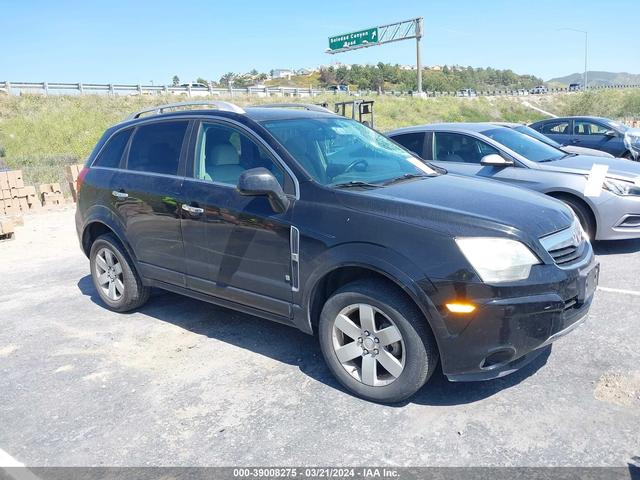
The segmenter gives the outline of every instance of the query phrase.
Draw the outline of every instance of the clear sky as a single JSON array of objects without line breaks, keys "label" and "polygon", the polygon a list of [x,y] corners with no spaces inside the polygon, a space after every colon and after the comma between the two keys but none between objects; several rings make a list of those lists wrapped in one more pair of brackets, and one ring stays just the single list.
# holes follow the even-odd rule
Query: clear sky
[{"label": "clear sky", "polygon": [[120,83],[169,83],[175,73],[185,82],[200,77],[217,79],[226,72],[246,72],[253,68],[266,72],[274,68],[310,67],[337,61],[345,63],[371,63],[384,62],[410,64],[415,63],[415,44],[411,40],[333,56],[325,53],[328,36],[419,16],[424,16],[425,34],[422,43],[423,65],[454,64],[513,69],[516,73],[531,73],[546,79],[583,70],[584,35],[560,28],[589,30],[589,69],[640,73],[640,41],[638,35],[640,0],[585,0],[577,1],[541,0],[514,1],[502,0],[398,0],[394,1],[326,0],[315,1],[265,0],[128,1],[0,0],[0,80]]}]

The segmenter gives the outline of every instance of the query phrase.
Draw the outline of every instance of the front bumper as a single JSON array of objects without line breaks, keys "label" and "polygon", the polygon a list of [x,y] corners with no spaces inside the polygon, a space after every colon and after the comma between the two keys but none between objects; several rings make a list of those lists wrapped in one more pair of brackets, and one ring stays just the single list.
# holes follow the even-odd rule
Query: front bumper
[{"label": "front bumper", "polygon": [[597,227],[596,240],[616,240],[640,238],[640,226],[637,225],[640,218],[640,196],[631,195],[629,196],[621,196],[609,194],[608,199],[597,206]]},{"label": "front bumper", "polygon": [[[472,381],[498,378],[512,373],[536,358],[551,343],[570,332],[584,322],[591,305],[599,274],[599,265],[590,250],[588,261],[578,268],[565,270],[553,265],[543,265],[531,274],[529,281],[510,286],[493,287],[485,284],[452,282],[435,282],[437,293],[433,294],[438,312],[447,332],[447,336],[437,335],[444,375],[453,381]],[[444,305],[453,299],[463,299],[475,303],[478,308],[470,315],[457,315],[447,312]]]}]

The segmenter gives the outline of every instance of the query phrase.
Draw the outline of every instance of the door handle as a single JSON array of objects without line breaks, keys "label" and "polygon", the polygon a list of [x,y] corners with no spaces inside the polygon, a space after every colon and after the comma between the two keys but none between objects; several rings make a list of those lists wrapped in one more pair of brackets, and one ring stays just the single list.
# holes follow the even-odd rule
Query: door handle
[{"label": "door handle", "polygon": [[113,192],[112,190],[112,195],[117,198],[124,199],[124,198],[128,198],[128,194],[127,193],[122,191],[118,191],[114,190]]},{"label": "door handle", "polygon": [[182,204],[182,209],[190,214],[195,215],[200,215],[204,213],[204,209],[199,207],[192,206],[187,204]]}]

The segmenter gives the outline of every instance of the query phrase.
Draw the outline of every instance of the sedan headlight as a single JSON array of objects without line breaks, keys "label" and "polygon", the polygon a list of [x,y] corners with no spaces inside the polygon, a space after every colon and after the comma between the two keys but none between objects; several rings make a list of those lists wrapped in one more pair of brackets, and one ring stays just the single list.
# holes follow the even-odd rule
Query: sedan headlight
[{"label": "sedan headlight", "polygon": [[625,196],[632,195],[640,195],[640,186],[634,183],[620,180],[617,180],[606,178],[603,184],[603,188],[617,195]]},{"label": "sedan headlight", "polygon": [[515,281],[528,278],[532,266],[540,263],[539,259],[533,254],[529,248],[519,241],[504,238],[484,237],[465,237],[456,239],[456,243],[466,258],[485,283],[495,283]]},{"label": "sedan headlight", "polygon": [[626,132],[624,136],[624,143],[627,149],[630,149],[632,146],[637,148],[640,147],[640,132],[636,131],[632,131],[634,132]]}]

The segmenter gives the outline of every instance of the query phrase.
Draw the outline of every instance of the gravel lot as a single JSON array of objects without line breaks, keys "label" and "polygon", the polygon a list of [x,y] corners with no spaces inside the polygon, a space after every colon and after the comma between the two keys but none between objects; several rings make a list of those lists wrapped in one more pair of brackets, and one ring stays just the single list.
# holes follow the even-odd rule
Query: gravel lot
[{"label": "gravel lot", "polygon": [[173,294],[158,292],[140,312],[116,315],[101,307],[89,276],[88,262],[77,246],[72,209],[27,216],[15,240],[0,244],[0,449],[28,466],[263,465],[315,465],[464,466],[468,465],[549,466],[629,466],[640,453],[640,351],[638,341],[640,299],[640,241],[612,242],[595,246],[602,265],[600,285],[589,319],[583,326],[554,345],[551,352],[521,372],[492,382],[451,384],[439,373],[414,399],[400,406],[382,406],[359,400],[344,392],[325,367],[315,338],[283,326]]}]

